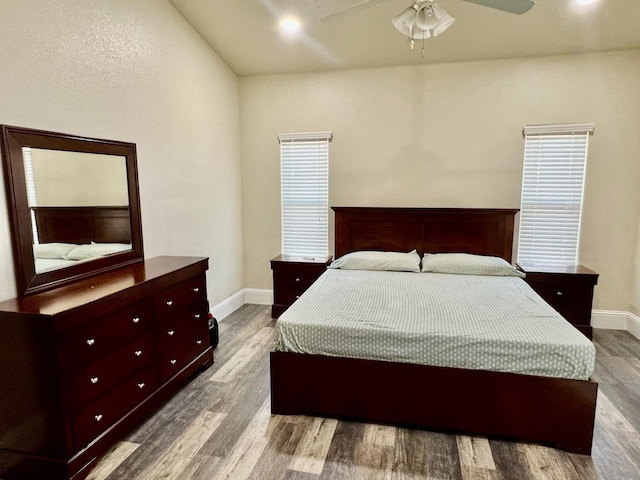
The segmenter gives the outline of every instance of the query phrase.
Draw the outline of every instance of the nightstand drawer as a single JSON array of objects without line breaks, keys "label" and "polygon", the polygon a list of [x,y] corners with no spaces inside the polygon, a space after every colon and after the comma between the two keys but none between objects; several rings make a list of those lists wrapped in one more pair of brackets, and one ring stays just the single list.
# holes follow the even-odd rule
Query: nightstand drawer
[{"label": "nightstand drawer", "polygon": [[591,316],[592,288],[576,286],[545,284],[537,284],[534,288],[538,294],[564,317],[572,323],[589,325]]},{"label": "nightstand drawer", "polygon": [[313,265],[314,268],[302,267],[294,265],[283,265],[274,270],[274,284],[280,287],[291,289],[294,291],[304,292],[327,268],[323,265]]}]

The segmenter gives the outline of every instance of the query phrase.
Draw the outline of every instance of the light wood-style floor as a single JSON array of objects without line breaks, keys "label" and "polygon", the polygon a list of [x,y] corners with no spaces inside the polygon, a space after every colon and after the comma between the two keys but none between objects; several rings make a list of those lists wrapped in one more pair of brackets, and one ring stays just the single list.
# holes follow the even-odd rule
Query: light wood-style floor
[{"label": "light wood-style floor", "polygon": [[595,332],[597,363],[594,379],[600,383],[593,457],[576,455],[537,445],[310,417],[270,415],[268,353],[271,347],[273,326],[269,306],[246,305],[220,323],[220,344],[215,353],[215,364],[195,377],[186,387],[144,424],[105,455],[89,478],[93,480],[224,479],[287,480],[397,479],[524,480],[531,479],[586,480],[591,479],[620,480],[640,479],[640,341],[625,332],[602,330]]}]

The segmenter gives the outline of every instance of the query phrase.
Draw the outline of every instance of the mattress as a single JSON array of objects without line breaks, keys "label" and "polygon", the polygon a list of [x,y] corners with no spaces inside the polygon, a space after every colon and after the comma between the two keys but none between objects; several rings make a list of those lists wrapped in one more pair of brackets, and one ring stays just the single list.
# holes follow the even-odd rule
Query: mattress
[{"label": "mattress", "polygon": [[275,347],[278,351],[335,356],[505,372],[541,376],[587,380],[594,370],[595,349],[592,343],[564,319],[520,278],[512,277],[328,269],[276,322]]}]

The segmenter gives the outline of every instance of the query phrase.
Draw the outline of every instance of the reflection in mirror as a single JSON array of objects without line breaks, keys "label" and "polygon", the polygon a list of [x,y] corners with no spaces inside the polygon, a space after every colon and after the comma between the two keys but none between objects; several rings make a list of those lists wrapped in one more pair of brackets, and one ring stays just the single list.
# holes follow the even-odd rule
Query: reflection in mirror
[{"label": "reflection in mirror", "polygon": [[23,146],[22,151],[24,161],[25,179],[33,232],[35,272],[38,274],[75,265],[80,262],[92,261],[102,256],[130,250],[131,244],[126,158],[122,156],[51,150]]},{"label": "reflection in mirror", "polygon": [[135,144],[4,125],[0,125],[0,143],[11,227],[16,280],[18,295],[28,295],[73,282],[79,279],[144,260]]}]

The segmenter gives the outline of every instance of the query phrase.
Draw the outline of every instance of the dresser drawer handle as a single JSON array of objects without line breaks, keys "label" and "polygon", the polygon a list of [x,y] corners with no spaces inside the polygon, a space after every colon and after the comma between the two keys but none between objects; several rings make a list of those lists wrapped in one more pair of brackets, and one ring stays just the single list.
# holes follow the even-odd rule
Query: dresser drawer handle
[{"label": "dresser drawer handle", "polygon": [[95,376],[93,377],[91,377],[90,380],[91,383],[94,384],[98,383],[99,379],[99,377]]},{"label": "dresser drawer handle", "polygon": [[201,345],[203,343],[202,340],[196,340],[196,344],[199,345]]},{"label": "dresser drawer handle", "polygon": [[170,336],[173,336],[175,334],[175,330],[171,330],[166,333]]},{"label": "dresser drawer handle", "polygon": [[134,353],[134,354],[136,357],[140,357],[142,355],[143,351],[141,350],[136,350]]},{"label": "dresser drawer handle", "polygon": [[563,292],[561,291],[557,291],[557,296],[563,296]]},{"label": "dresser drawer handle", "polygon": [[100,422],[103,418],[103,415],[102,414],[98,414],[94,416],[94,418],[96,422]]},{"label": "dresser drawer handle", "polygon": [[166,300],[166,304],[167,306],[171,306],[173,305],[173,301],[172,300],[168,300],[167,302]]},{"label": "dresser drawer handle", "polygon": [[296,278],[295,280],[296,282],[300,282],[300,278]]},{"label": "dresser drawer handle", "polygon": [[170,362],[171,365],[175,365],[177,362],[177,360],[175,359],[171,359]]},{"label": "dresser drawer handle", "polygon": [[93,346],[95,343],[95,339],[93,338],[91,338],[86,340],[86,344],[89,346]]},{"label": "dresser drawer handle", "polygon": [[200,291],[199,287],[194,287],[193,290],[194,293],[198,293]]},{"label": "dresser drawer handle", "polygon": [[197,313],[192,316],[196,319],[198,319],[202,316],[198,313]]},{"label": "dresser drawer handle", "polygon": [[145,383],[143,382],[141,382],[137,384],[138,389],[143,389],[145,387]]},{"label": "dresser drawer handle", "polygon": [[135,324],[138,324],[140,321],[140,317],[136,316],[137,317],[132,318],[132,322]]}]

